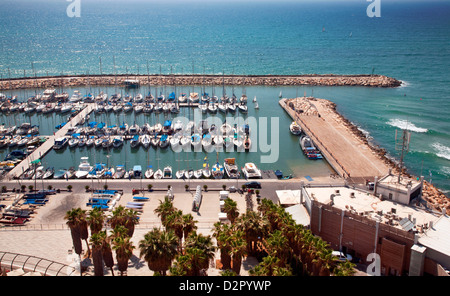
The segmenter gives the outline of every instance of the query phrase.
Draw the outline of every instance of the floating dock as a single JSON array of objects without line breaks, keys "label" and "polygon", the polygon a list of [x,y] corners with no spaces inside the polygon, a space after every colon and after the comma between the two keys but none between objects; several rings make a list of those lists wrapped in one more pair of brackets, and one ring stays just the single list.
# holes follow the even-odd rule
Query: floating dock
[{"label": "floating dock", "polygon": [[303,132],[311,138],[324,157],[331,167],[335,170],[337,174],[346,179],[372,180],[376,176],[381,176],[388,173],[389,167],[383,159],[364,141],[353,132],[339,114],[335,111],[333,103],[327,100],[308,97],[302,97],[293,99],[281,99],[279,102],[280,106],[301,126]]}]

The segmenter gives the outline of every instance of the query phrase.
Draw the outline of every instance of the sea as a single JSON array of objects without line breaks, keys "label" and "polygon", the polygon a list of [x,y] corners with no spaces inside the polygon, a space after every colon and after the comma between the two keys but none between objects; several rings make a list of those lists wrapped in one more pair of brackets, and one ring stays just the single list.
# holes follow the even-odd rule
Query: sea
[{"label": "sea", "polygon": [[[111,165],[172,166],[174,170],[201,167],[206,157],[211,164],[218,158],[235,157],[239,166],[252,161],[265,170],[282,170],[284,174],[300,177],[326,176],[331,170],[324,161],[307,160],[301,153],[297,138],[289,133],[290,118],[278,104],[280,92],[284,98],[308,95],[336,102],[338,111],[362,130],[373,144],[386,149],[390,158],[400,159],[399,136],[404,129],[410,131],[410,139],[404,158],[404,165],[412,175],[421,176],[448,194],[450,190],[450,45],[450,1],[362,0],[333,1],[217,0],[122,1],[116,0],[1,0],[0,5],[0,74],[3,79],[52,75],[93,74],[235,74],[239,75],[278,74],[380,74],[402,80],[402,86],[394,88],[303,86],[287,87],[247,86],[225,87],[226,94],[247,94],[249,101],[249,117],[266,118],[277,130],[278,155],[274,162],[263,163],[260,156],[272,153],[263,149],[247,153],[172,153],[170,149],[160,151],[155,149],[131,151],[128,145],[119,151],[105,151],[85,148],[60,152],[51,151],[43,159],[45,166],[77,166],[81,156],[89,156],[92,162],[107,162]],[[27,121],[40,126],[41,135],[51,134],[65,118],[59,114],[26,116],[22,114],[11,116],[1,114],[1,123],[16,124]],[[110,124],[155,122],[168,119],[154,115],[128,115],[122,114],[90,119]],[[178,92],[201,91],[203,86],[155,87],[144,86],[133,92]],[[68,94],[79,89],[83,94],[114,93],[115,87],[66,88]],[[3,91],[6,95],[18,95],[21,101],[43,89]],[[222,95],[223,87],[207,86],[207,92]],[[255,96],[260,107],[256,109],[251,101]],[[124,95],[131,90],[119,89]],[[2,151],[1,157],[9,151]]]}]

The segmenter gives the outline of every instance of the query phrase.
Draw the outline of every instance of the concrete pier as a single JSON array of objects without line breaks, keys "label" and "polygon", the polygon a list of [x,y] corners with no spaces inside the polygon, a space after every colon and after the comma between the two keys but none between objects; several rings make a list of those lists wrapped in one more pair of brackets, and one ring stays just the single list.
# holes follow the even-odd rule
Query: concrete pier
[{"label": "concrete pier", "polygon": [[45,155],[51,150],[54,144],[55,139],[59,138],[65,135],[70,127],[77,125],[80,121],[92,112],[95,108],[95,104],[85,104],[85,107],[65,125],[60,129],[52,135],[46,136],[47,140],[29,155],[23,161],[18,164],[6,175],[6,179],[11,179],[15,177],[18,177],[28,170],[32,161],[42,158]]},{"label": "concrete pier", "polygon": [[385,161],[367,144],[354,134],[352,130],[344,123],[339,115],[334,109],[331,102],[321,99],[301,97],[303,98],[283,99],[278,102],[281,106],[301,127],[304,133],[309,136],[327,161],[340,176],[344,178],[357,178],[361,180],[368,179],[372,179],[376,176],[381,176],[388,173],[389,167]]}]

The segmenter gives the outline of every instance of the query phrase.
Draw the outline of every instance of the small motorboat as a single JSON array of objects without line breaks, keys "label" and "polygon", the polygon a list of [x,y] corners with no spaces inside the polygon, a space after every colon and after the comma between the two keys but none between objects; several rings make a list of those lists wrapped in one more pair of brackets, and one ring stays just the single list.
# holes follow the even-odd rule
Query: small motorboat
[{"label": "small motorboat", "polygon": [[163,173],[161,169],[159,169],[153,173],[155,174],[153,175],[154,179],[162,179],[163,175]]},{"label": "small motorboat", "polygon": [[74,168],[75,167],[70,167],[65,173],[63,177],[65,179],[71,179],[75,177],[76,172]]},{"label": "small motorboat", "polygon": [[166,166],[163,171],[163,177],[161,178],[166,179],[172,179],[172,167],[170,166]]},{"label": "small motorboat", "polygon": [[193,174],[195,175],[193,176],[197,179],[200,179],[203,175],[203,170],[201,169],[197,170],[195,170]]},{"label": "small motorboat", "polygon": [[177,179],[181,179],[185,177],[185,170],[180,170],[176,172],[176,177]]},{"label": "small motorboat", "polygon": [[149,179],[153,177],[154,173],[153,168],[152,170],[152,166],[148,166],[148,167],[144,174],[145,176],[145,178]]},{"label": "small motorboat", "polygon": [[112,177],[114,179],[120,179],[124,177],[125,173],[125,169],[123,165],[117,165],[116,168],[115,172]]},{"label": "small motorboat", "polygon": [[47,168],[47,169],[43,175],[42,178],[45,179],[49,179],[53,177],[54,173],[54,169],[52,166],[51,168]]},{"label": "small motorboat", "polygon": [[192,179],[194,176],[194,171],[191,169],[187,170],[185,172],[185,178],[188,179]]},{"label": "small motorboat", "polygon": [[139,135],[134,135],[130,142],[131,149],[132,148],[137,148],[140,144],[140,142]]},{"label": "small motorboat", "polygon": [[56,179],[60,179],[64,178],[64,176],[67,171],[68,170],[63,168],[61,169],[60,169],[54,172],[53,178]]},{"label": "small motorboat", "polygon": [[297,136],[301,134],[302,131],[300,126],[299,126],[297,122],[293,121],[290,125],[290,131],[292,134]]},{"label": "small motorboat", "polygon": [[123,145],[124,139],[123,141],[123,136],[115,136],[113,139],[113,140],[112,144],[114,148],[121,148],[119,147],[123,146]]}]

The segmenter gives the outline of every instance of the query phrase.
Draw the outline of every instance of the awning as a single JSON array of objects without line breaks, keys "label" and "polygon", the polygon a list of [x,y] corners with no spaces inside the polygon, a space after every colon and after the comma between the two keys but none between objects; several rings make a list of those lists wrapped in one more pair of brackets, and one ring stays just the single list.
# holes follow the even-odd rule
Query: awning
[{"label": "awning", "polygon": [[304,226],[309,227],[310,225],[310,217],[305,207],[301,204],[297,204],[286,208],[285,211],[290,214],[296,223]]},{"label": "awning", "polygon": [[276,193],[279,199],[281,205],[292,205],[299,204],[300,202],[300,190],[277,190]]}]

